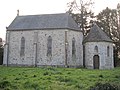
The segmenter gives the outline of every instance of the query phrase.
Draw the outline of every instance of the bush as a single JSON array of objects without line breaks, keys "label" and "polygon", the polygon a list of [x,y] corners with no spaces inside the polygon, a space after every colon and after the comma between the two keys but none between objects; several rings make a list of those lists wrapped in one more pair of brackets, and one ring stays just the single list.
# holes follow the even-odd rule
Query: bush
[{"label": "bush", "polygon": [[0,83],[0,88],[4,88],[3,89],[12,85],[11,84],[9,81],[3,81],[1,82]]},{"label": "bush", "polygon": [[120,90],[120,88],[118,86],[114,85],[112,85],[109,83],[101,84],[103,83],[96,83],[95,86],[90,88],[90,90]]}]

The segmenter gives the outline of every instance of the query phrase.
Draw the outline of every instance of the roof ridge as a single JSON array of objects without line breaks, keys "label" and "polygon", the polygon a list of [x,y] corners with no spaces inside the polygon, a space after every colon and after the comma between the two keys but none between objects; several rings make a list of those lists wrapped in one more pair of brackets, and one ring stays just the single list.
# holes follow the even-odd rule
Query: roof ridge
[{"label": "roof ridge", "polygon": [[60,15],[65,14],[69,14],[67,13],[55,13],[51,14],[53,13],[47,14],[48,13],[44,14],[37,14],[33,15],[35,14],[27,15],[20,15],[16,17],[27,16],[36,16],[49,15],[58,15],[62,14]]},{"label": "roof ridge", "polygon": [[39,29],[37,30],[41,29],[45,29],[44,30],[49,28],[49,29],[53,28],[54,29],[59,29],[57,28],[61,29],[65,28],[63,29],[68,29],[68,28],[73,30],[77,30],[81,31],[80,30],[71,16],[67,13],[58,13],[56,14],[50,14],[34,15],[18,16],[14,19],[14,20],[9,26],[7,30],[30,30]]}]

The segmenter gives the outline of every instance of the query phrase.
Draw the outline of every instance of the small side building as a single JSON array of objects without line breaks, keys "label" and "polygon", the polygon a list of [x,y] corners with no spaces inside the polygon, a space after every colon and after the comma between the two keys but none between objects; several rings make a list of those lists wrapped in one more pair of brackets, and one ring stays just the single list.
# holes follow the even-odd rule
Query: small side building
[{"label": "small side building", "polygon": [[84,46],[85,59],[84,63],[86,68],[93,69],[110,69],[114,68],[113,55],[113,41],[107,36],[105,32],[102,31],[104,30],[102,30],[95,24],[94,24],[89,33],[87,37],[86,36],[83,42]]}]

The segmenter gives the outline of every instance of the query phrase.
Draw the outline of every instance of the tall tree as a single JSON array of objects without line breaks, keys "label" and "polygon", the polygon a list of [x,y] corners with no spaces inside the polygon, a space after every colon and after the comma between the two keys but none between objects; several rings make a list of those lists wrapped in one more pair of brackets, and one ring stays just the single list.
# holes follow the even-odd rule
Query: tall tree
[{"label": "tall tree", "polygon": [[78,7],[78,3],[77,5],[76,0],[72,1],[74,2],[69,2],[68,5],[68,9],[67,13],[69,13],[73,18],[81,29],[82,29],[83,33],[83,35],[86,35],[88,33],[90,26],[92,22],[91,22],[94,17],[94,13],[91,11],[90,6],[94,5],[93,4],[92,0],[86,1],[85,3],[85,0],[80,0],[80,4]]},{"label": "tall tree", "polygon": [[118,35],[118,26],[117,21],[118,23],[117,16],[117,10],[115,9],[110,9],[107,7],[106,9],[101,12],[97,15],[97,22],[100,27],[106,32],[108,36],[111,36],[109,37],[115,41],[117,40],[117,35],[118,37],[117,33]]},{"label": "tall tree", "polygon": [[119,46],[118,49],[120,53],[120,3],[118,3],[117,7],[117,11],[118,23],[118,38],[119,42],[118,40],[118,45],[116,46]]},{"label": "tall tree", "polygon": [[117,59],[118,55],[118,52],[120,52],[120,42],[119,44],[120,40],[120,30],[119,32],[120,29],[118,17],[120,14],[119,14],[117,9],[111,9],[107,7],[106,9],[102,10],[102,12],[101,12],[96,16],[98,25],[99,25],[99,28],[100,26],[102,30],[105,31],[108,36],[113,40],[115,44],[114,52],[115,60],[115,64],[116,62],[118,58]]}]

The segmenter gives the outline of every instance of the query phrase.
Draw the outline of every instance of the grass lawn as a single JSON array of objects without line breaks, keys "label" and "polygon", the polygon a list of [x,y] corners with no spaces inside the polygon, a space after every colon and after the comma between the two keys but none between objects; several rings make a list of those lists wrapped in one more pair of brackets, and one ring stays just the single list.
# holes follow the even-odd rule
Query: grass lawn
[{"label": "grass lawn", "polygon": [[[51,67],[37,68],[14,67],[10,67],[0,66],[0,90],[95,90],[90,88],[95,86],[97,84],[103,84],[108,83],[114,86],[120,87],[120,67],[110,70],[92,70],[80,68],[79,69],[71,68],[55,68]],[[113,89],[116,90],[120,90],[120,89]],[[95,89],[98,90],[100,89]],[[109,90],[108,88],[107,90]]]}]

